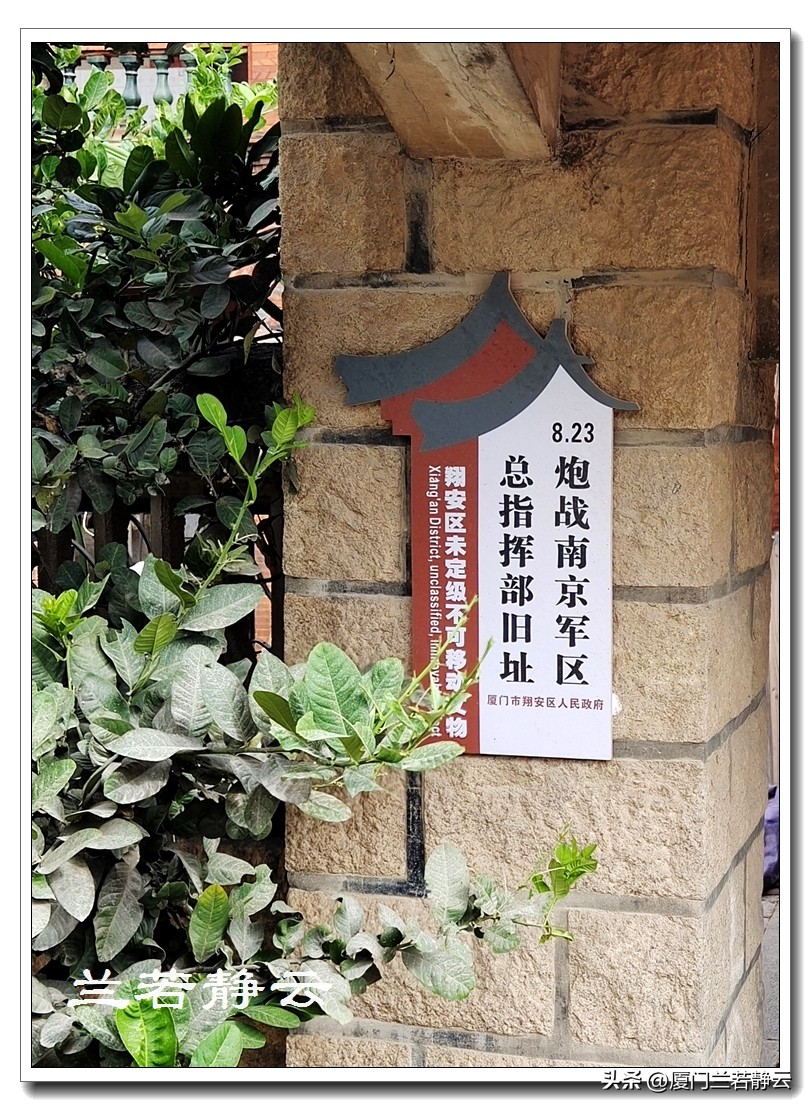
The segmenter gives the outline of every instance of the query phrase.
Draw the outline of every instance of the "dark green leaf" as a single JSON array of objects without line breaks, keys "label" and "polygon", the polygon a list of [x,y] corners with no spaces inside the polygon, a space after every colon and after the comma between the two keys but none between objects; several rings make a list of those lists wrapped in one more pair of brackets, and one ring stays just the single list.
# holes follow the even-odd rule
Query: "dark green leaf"
[{"label": "dark green leaf", "polygon": [[81,463],[77,473],[79,483],[82,489],[88,496],[95,511],[101,513],[106,513],[112,508],[115,500],[115,483],[98,468],[86,463]]},{"label": "dark green leaf", "polygon": [[210,285],[204,292],[200,304],[200,312],[207,319],[214,319],[221,315],[230,301],[230,291],[226,285]]},{"label": "dark green leaf", "polygon": [[43,103],[42,112],[43,123],[57,131],[64,131],[75,127],[81,122],[81,110],[78,105],[68,102],[59,95],[47,95]]},{"label": "dark green leaf", "polygon": [[[192,375],[204,377],[221,377],[228,373],[232,363],[232,358],[229,354],[203,357],[188,365],[187,372]],[[210,288],[221,288],[218,286],[211,286]]]},{"label": "dark green leaf", "polygon": [[107,345],[96,344],[87,351],[87,363],[105,378],[113,379],[119,377],[127,371],[127,364],[121,352]]},{"label": "dark green leaf", "polygon": [[68,394],[61,400],[58,410],[58,420],[63,432],[67,435],[72,434],[77,428],[81,418],[82,406],[80,399],[76,396],[72,394]]},{"label": "dark green leaf", "polygon": [[182,358],[182,352],[178,340],[173,336],[150,335],[139,337],[136,345],[139,356],[150,367],[157,370],[164,370],[178,368]]},{"label": "dark green leaf", "polygon": [[145,145],[135,146],[130,154],[125,165],[123,180],[123,188],[125,193],[131,193],[141,175],[154,159],[154,154],[151,148]]},{"label": "dark green leaf", "polygon": [[277,694],[265,691],[253,691],[253,698],[268,717],[273,721],[293,733],[296,731],[296,721],[293,715],[288,702]]},{"label": "dark green leaf", "polygon": [[[181,131],[176,128],[170,132],[165,141],[165,158],[182,179],[192,181],[196,180],[197,160]],[[187,98],[187,104],[190,104],[190,98]]]}]

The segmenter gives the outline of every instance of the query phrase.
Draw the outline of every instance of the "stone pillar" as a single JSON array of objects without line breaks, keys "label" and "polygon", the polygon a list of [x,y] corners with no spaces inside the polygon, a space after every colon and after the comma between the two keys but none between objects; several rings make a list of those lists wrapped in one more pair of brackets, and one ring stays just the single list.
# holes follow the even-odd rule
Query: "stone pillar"
[{"label": "stone pillar", "polygon": [[771,470],[769,392],[750,354],[751,321],[745,252],[750,140],[755,119],[757,47],[749,44],[564,44],[562,125],[557,160],[409,159],[342,44],[283,44],[280,59],[287,388],[315,406],[319,421],[298,461],[298,491],[287,496],[285,542],[287,660],[296,663],[319,639],[334,639],[361,664],[391,653],[410,656],[406,442],[393,436],[374,405],[348,409],[331,363],[336,354],[393,353],[434,339],[463,319],[496,271],[509,271],[517,303],[542,334],[556,314],[566,317],[574,349],[594,359],[593,379],[609,393],[639,402],[640,412],[617,414],[614,506],[615,688],[623,707],[615,721],[614,760],[605,762],[465,756],[439,771],[355,800],[353,820],[336,828],[290,813],[287,846],[291,901],[320,920],[331,914],[333,891],[352,890],[369,909],[383,898],[419,916],[423,854],[445,840],[465,850],[472,868],[518,883],[567,823],[579,840],[598,842],[599,870],[583,881],[561,917],[576,939],[540,947],[530,936],[508,957],[476,953],[478,989],[464,1004],[435,999],[394,965],[356,1004],[351,1026],[313,1022],[287,1041],[289,1066],[759,1066],[761,1049],[760,910],[765,769]]}]

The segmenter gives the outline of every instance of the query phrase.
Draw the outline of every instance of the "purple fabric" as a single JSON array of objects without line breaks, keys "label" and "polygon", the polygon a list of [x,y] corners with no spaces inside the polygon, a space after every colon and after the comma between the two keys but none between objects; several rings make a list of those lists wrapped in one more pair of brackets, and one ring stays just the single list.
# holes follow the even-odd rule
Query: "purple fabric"
[{"label": "purple fabric", "polygon": [[779,786],[770,786],[768,790],[768,800],[765,813],[764,834],[764,864],[763,887],[764,893],[771,888],[779,885]]}]

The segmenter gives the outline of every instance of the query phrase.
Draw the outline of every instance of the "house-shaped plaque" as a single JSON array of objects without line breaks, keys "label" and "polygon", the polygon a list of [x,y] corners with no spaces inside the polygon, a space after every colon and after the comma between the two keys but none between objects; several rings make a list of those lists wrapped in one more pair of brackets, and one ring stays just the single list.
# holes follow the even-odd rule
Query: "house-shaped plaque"
[{"label": "house-shaped plaque", "polygon": [[[574,354],[560,318],[542,338],[522,315],[510,292],[507,274],[500,274],[468,316],[445,336],[411,351],[383,357],[338,356],[334,368],[347,387],[348,405],[378,401],[394,432],[411,438],[411,543],[413,611],[413,665],[417,672],[435,658],[441,643],[452,637],[435,673],[441,690],[454,690],[490,644],[470,699],[437,727],[435,737],[459,741],[468,753],[594,759],[612,757],[612,481],[613,409],[636,410],[637,404],[613,398],[594,385],[583,368],[592,361]],[[455,628],[471,598],[480,599],[463,628]]]}]

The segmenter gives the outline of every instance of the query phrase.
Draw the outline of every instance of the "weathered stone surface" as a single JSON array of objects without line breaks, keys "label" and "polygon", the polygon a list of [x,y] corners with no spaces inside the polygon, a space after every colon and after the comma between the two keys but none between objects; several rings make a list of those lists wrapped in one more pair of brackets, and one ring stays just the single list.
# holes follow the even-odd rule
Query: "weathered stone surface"
[{"label": "weathered stone surface", "polygon": [[582,1067],[599,1067],[601,1064],[579,1061],[575,1062],[564,1060],[486,1052],[442,1046],[428,1045],[425,1049],[425,1067],[463,1067],[484,1068],[507,1067],[557,1068]]},{"label": "weathered stone surface", "polygon": [[[526,937],[521,948],[510,954],[495,955],[483,944],[476,942],[473,947],[477,987],[465,1001],[449,1002],[428,992],[407,972],[399,958],[383,968],[383,980],[370,987],[366,993],[353,999],[352,1007],[355,1017],[434,1028],[452,1028],[506,1035],[547,1035],[551,1032],[554,1010],[554,944],[540,945],[531,937]],[[353,895],[366,909],[366,927],[374,933],[379,927],[374,907],[383,901],[407,919],[412,916],[422,927],[436,931],[426,900]],[[286,900],[300,910],[308,921],[329,921],[334,905],[328,895],[291,888]]]},{"label": "weathered stone surface", "polygon": [[762,1013],[763,999],[763,986],[759,959],[752,968],[735,1001],[728,1017],[726,1025],[726,1066],[756,1068],[761,1065],[763,1046]]},{"label": "weathered stone surface", "polygon": [[765,699],[757,709],[730,737],[732,807],[730,817],[730,843],[733,854],[741,848],[763,817],[767,799],[767,704]]},{"label": "weathered stone surface", "polygon": [[745,964],[749,967],[763,939],[764,930],[762,903],[764,847],[762,837],[757,837],[750,848],[745,861]]},{"label": "weathered stone surface", "polygon": [[609,119],[629,113],[663,113],[677,111],[706,110],[718,107],[744,127],[754,122],[754,75],[753,45],[748,43],[595,43],[564,43],[563,48],[563,113],[565,119]]},{"label": "weathered stone surface", "polygon": [[285,535],[284,570],[291,577],[352,581],[404,581],[407,573],[405,551],[407,531],[404,451],[397,447],[311,444],[297,456],[299,488],[297,493],[288,492],[285,501]]},{"label": "weathered stone surface", "polygon": [[742,364],[738,387],[738,396],[736,410],[736,422],[742,425],[771,430],[774,424],[775,412],[775,380],[777,363],[773,359],[765,362],[749,361]]},{"label": "weathered stone surface", "polygon": [[614,487],[614,543],[613,566],[615,586],[710,586],[728,575],[732,532],[732,467],[729,447],[693,448],[667,447],[620,447],[615,450]]},{"label": "weathered stone surface", "polygon": [[708,732],[712,736],[745,709],[763,688],[768,675],[768,650],[769,576],[767,571],[754,582],[712,603],[711,649],[709,657],[709,688],[713,693],[709,706]]},{"label": "weathered stone surface", "polygon": [[711,1036],[707,975],[707,941],[705,925],[699,918],[569,909],[569,928],[576,939],[568,947],[570,991],[569,1028],[574,1042],[632,1050],[677,1053],[701,1053]]},{"label": "weathered stone surface", "polygon": [[411,1067],[410,1048],[407,1044],[347,1037],[325,1037],[305,1033],[288,1037],[286,1067]]},{"label": "weathered stone surface", "polygon": [[564,137],[559,164],[434,160],[433,217],[434,269],[451,272],[480,271],[542,271],[562,269],[713,267],[737,277],[741,262],[739,206],[743,152],[739,142],[718,128],[652,128],[573,132]]},{"label": "weathered stone surface", "polygon": [[405,262],[406,224],[403,161],[396,138],[385,134],[333,133],[283,135],[280,146],[280,200],[286,228],[282,243],[282,270],[287,274],[320,273],[355,273],[402,270]]},{"label": "weathered stone surface", "polygon": [[639,403],[639,412],[617,412],[616,427],[670,428],[708,428],[735,423],[738,367],[741,359],[743,304],[741,296],[734,290],[682,285],[657,285],[589,287],[574,293],[572,337],[574,349],[595,359],[591,378],[610,394]]},{"label": "weathered stone surface", "polygon": [[363,75],[354,62],[343,43],[309,43],[279,43],[279,111],[281,120],[332,119],[383,117],[384,113]]},{"label": "weathered stone surface", "polygon": [[726,1036],[724,1031],[718,1041],[707,1062],[708,1066],[713,1067],[724,1067],[726,1060]]},{"label": "weathered stone surface", "polygon": [[[410,350],[438,338],[456,326],[471,311],[481,293],[455,288],[416,288],[401,288],[310,290],[286,289],[285,294],[285,375],[288,396],[298,393],[316,408],[317,424],[339,430],[384,426],[378,403],[348,407],[345,403],[346,389],[332,368],[337,355],[385,355]],[[545,334],[557,308],[555,294],[520,289],[513,294],[532,325]]]},{"label": "weathered stone surface", "polygon": [[286,842],[285,862],[288,872],[309,872],[405,878],[406,869],[406,848],[405,775],[391,772],[380,780],[381,791],[360,794],[349,802],[353,816],[344,823],[334,824],[312,819],[293,806],[287,807],[285,828]]},{"label": "weathered stone surface", "polygon": [[426,776],[423,786],[427,851],[444,842],[453,842],[465,853],[476,871],[493,874],[499,882],[518,885],[525,881],[540,855],[546,864],[561,829],[567,824],[580,843],[597,842],[598,870],[580,880],[577,891],[657,897],[706,898],[729,865],[725,839],[717,844],[728,809],[725,797],[715,797],[720,788],[728,793],[728,769],[722,752],[706,765],[688,760],[614,760],[609,762],[487,757],[462,757]]},{"label": "weathered stone surface", "polygon": [[472,309],[477,297],[457,290],[375,289],[297,290],[285,290],[285,372],[287,394],[292,395],[297,392],[315,407],[318,424],[340,430],[383,425],[378,403],[348,407],[345,403],[346,389],[332,368],[336,355],[382,355],[408,350],[437,338],[455,326]]},{"label": "weathered stone surface", "polygon": [[288,593],[285,598],[285,655],[288,663],[303,662],[316,643],[327,641],[336,643],[363,669],[379,659],[393,656],[403,660],[406,671],[410,671],[410,598],[386,595],[362,595],[304,596]]},{"label": "weathered stone surface", "polygon": [[711,693],[708,686],[708,654],[711,649],[710,638],[711,611],[709,606],[634,602],[623,599],[614,602],[613,682],[623,709],[614,719],[614,739],[680,743],[702,743],[707,740],[708,704]]},{"label": "weathered stone surface", "polygon": [[771,521],[774,475],[774,454],[772,444],[768,441],[737,444],[733,450],[734,504],[734,569],[737,574],[768,562],[771,550]]}]

